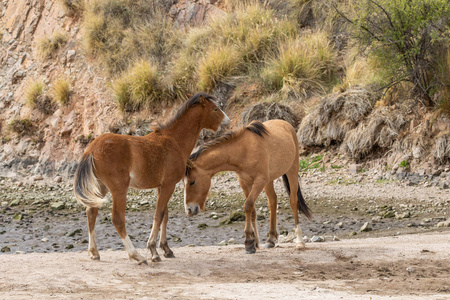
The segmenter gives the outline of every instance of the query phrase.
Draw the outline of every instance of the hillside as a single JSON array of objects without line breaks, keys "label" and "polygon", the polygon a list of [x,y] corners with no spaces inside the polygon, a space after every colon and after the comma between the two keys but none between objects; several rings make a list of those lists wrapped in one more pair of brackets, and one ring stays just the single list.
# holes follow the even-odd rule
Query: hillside
[{"label": "hillside", "polygon": [[[236,127],[253,119],[281,118],[288,119],[297,127],[305,161],[317,160],[322,170],[353,165],[357,169],[376,169],[393,175],[407,171],[431,175],[448,171],[450,155],[450,120],[446,110],[448,84],[444,83],[431,98],[414,96],[410,93],[411,85],[405,84],[395,89],[383,90],[375,69],[371,69],[370,60],[361,54],[355,54],[350,32],[344,21],[323,1],[288,1],[284,4],[269,1],[266,5],[247,0],[240,4],[236,1],[143,1],[136,8],[127,1],[49,1],[31,0],[27,1],[3,1],[0,5],[1,18],[0,127],[0,177],[70,178],[86,146],[96,137],[105,132],[142,135],[148,133],[153,122],[167,118],[184,100],[187,94],[203,90],[215,95],[233,119],[232,127]],[[152,85],[142,90],[133,85],[139,82],[140,73]],[[323,153],[331,153],[327,157],[336,157],[333,161],[324,159]],[[443,72],[447,75],[450,59],[447,53],[447,67]]]}]

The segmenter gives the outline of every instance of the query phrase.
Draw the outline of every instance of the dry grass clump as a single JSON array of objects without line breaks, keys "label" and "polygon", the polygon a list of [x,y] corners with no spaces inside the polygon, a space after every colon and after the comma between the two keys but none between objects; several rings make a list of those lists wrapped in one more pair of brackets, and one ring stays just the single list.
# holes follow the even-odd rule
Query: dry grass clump
[{"label": "dry grass clump", "polygon": [[22,119],[15,119],[10,122],[9,125],[10,130],[22,136],[29,134],[31,134],[34,129],[34,127],[30,119],[26,118]]},{"label": "dry grass clump", "polygon": [[67,42],[68,38],[66,34],[56,31],[50,37],[46,37],[42,38],[38,41],[38,54],[41,59],[45,59],[53,57],[58,49]]},{"label": "dry grass clump", "polygon": [[53,85],[51,93],[53,97],[54,100],[60,105],[65,105],[68,103],[70,96],[71,91],[70,90],[70,84],[69,80],[68,80],[64,78],[57,80]]},{"label": "dry grass clump", "polygon": [[310,93],[316,91],[325,91],[325,86],[331,81],[335,66],[335,55],[327,37],[323,32],[305,34],[294,40],[280,46],[280,50],[278,55],[270,60],[262,72],[262,77],[269,89],[273,91],[280,90],[287,93],[292,93],[297,96],[306,96]]},{"label": "dry grass clump", "polygon": [[308,147],[319,146],[328,146],[333,143],[339,143],[343,141],[348,132],[354,128],[369,114],[373,107],[373,94],[367,90],[362,88],[354,88],[342,93],[337,93],[323,98],[314,110],[303,119],[298,132],[299,142]]},{"label": "dry grass clump", "polygon": [[144,107],[148,107],[152,104],[160,102],[167,97],[167,90],[163,89],[160,82],[160,76],[157,67],[148,61],[137,61],[129,71],[123,74],[113,82],[112,86],[118,106],[121,111],[135,111]]},{"label": "dry grass clump", "polygon": [[35,108],[38,98],[43,94],[44,88],[44,84],[42,81],[38,80],[39,81],[33,81],[29,83],[25,90],[25,96],[26,104],[32,108]]},{"label": "dry grass clump", "polygon": [[372,112],[367,118],[366,121],[362,122],[355,128],[348,132],[341,146],[341,150],[345,151],[353,157],[358,159],[378,148],[385,149],[390,148],[399,134],[403,126],[406,122],[405,114],[400,109],[392,110],[388,107],[379,107]]},{"label": "dry grass clump", "polygon": [[68,15],[72,17],[80,15],[84,9],[84,4],[85,6],[84,0],[58,0],[59,3],[63,6],[65,11]]}]

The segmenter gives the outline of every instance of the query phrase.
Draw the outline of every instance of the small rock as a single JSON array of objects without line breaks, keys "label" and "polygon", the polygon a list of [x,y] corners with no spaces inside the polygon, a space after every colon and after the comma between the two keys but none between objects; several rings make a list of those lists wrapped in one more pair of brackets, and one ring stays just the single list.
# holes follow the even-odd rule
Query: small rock
[{"label": "small rock", "polygon": [[411,273],[415,272],[415,269],[412,267],[407,267],[406,270],[407,272]]},{"label": "small rock", "polygon": [[75,58],[76,52],[76,50],[70,49],[72,50],[68,50],[67,53],[67,60],[68,62],[72,62]]},{"label": "small rock", "polygon": [[61,176],[57,176],[54,178],[54,182],[59,183],[63,182],[62,181],[62,177]]},{"label": "small rock", "polygon": [[54,210],[61,210],[65,208],[65,204],[62,202],[56,202],[51,204],[51,208]]},{"label": "small rock", "polygon": [[361,170],[361,165],[359,164],[352,164],[349,166],[349,170],[350,174],[355,175],[357,175]]},{"label": "small rock", "polygon": [[11,252],[11,249],[7,246],[5,246],[1,248],[0,252],[4,253],[8,252]]},{"label": "small rock", "polygon": [[450,185],[450,183],[447,181],[441,181],[439,184],[439,188],[444,189],[449,189]]},{"label": "small rock", "polygon": [[33,177],[33,180],[36,181],[40,181],[44,179],[43,176],[39,175],[37,175]]},{"label": "small rock", "polygon": [[22,220],[23,216],[23,215],[19,213],[15,213],[12,219],[17,221]]},{"label": "small rock", "polygon": [[448,220],[440,222],[435,226],[437,227],[450,227],[450,219],[448,219]]},{"label": "small rock", "polygon": [[311,238],[311,242],[324,242],[325,240],[325,238],[321,236],[314,236]]},{"label": "small rock", "polygon": [[175,236],[172,235],[172,240],[175,242],[180,242],[183,240],[179,237]]},{"label": "small rock", "polygon": [[278,242],[281,243],[289,243],[293,242],[296,238],[296,236],[294,232],[290,232],[286,235],[280,235],[278,238]]},{"label": "small rock", "polygon": [[395,212],[393,211],[390,211],[386,212],[383,216],[383,218],[394,218],[395,216]]},{"label": "small rock", "polygon": [[234,238],[230,238],[228,242],[229,245],[235,244],[235,239]]},{"label": "small rock", "polygon": [[17,199],[13,200],[12,200],[9,205],[11,207],[18,206],[20,203],[21,202]]},{"label": "small rock", "polygon": [[343,222],[338,222],[335,226],[334,228],[336,229],[341,228],[343,228]]},{"label": "small rock", "polygon": [[15,254],[25,254],[25,251],[16,251]]},{"label": "small rock", "polygon": [[353,236],[357,235],[357,232],[353,231],[350,233],[349,232],[349,236]]},{"label": "small rock", "polygon": [[203,230],[204,229],[208,227],[209,226],[205,223],[200,223],[202,224],[198,224],[197,228],[198,226],[198,230],[199,229]]},{"label": "small rock", "polygon": [[411,215],[410,212],[400,213],[402,214],[400,214],[396,212],[395,214],[395,218],[397,219],[401,219],[410,218]]},{"label": "small rock", "polygon": [[211,216],[211,219],[217,220],[218,219],[218,215],[215,215]]},{"label": "small rock", "polygon": [[360,228],[360,232],[365,232],[372,231],[372,230],[371,226],[369,222],[365,222],[363,226]]},{"label": "small rock", "polygon": [[40,240],[43,242],[47,242],[50,240],[48,238],[44,238]]},{"label": "small rock", "polygon": [[219,246],[227,246],[227,244],[226,240],[222,240],[218,245]]},{"label": "small rock", "polygon": [[74,248],[74,245],[73,244],[69,244],[64,248],[67,250]]},{"label": "small rock", "polygon": [[75,230],[69,234],[68,233],[68,237],[72,237],[76,235],[76,234],[80,234],[82,231],[82,229],[77,229]]}]

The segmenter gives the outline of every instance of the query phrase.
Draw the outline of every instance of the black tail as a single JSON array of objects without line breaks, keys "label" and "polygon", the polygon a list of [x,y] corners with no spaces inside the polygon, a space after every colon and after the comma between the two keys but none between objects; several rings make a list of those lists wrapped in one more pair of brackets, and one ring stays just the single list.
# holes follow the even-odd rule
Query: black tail
[{"label": "black tail", "polygon": [[[303,213],[308,219],[311,219],[311,212],[306,203],[302,195],[300,188],[300,184],[299,183],[297,192],[298,202],[298,208],[299,212]],[[285,174],[282,176],[284,185],[287,191],[289,196],[290,196],[290,187],[288,179],[286,174]]]}]

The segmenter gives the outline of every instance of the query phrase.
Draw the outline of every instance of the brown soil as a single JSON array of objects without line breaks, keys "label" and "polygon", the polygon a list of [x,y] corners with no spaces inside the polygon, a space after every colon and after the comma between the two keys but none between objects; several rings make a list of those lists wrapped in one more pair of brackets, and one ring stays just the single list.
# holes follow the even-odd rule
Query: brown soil
[{"label": "brown soil", "polygon": [[173,248],[176,258],[148,265],[140,265],[127,259],[124,251],[101,251],[101,261],[91,261],[86,252],[55,253],[47,254],[38,253],[1,256],[0,273],[0,299],[37,298],[41,299],[56,298],[74,298],[81,299],[94,297],[101,299],[121,298],[196,299],[313,299],[447,299],[450,295],[450,272],[449,257],[450,231],[440,233],[420,234],[308,244],[306,250],[297,251],[292,244],[283,244],[273,249],[262,249],[253,255],[244,254],[243,245],[220,247],[214,246]]}]

